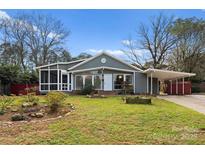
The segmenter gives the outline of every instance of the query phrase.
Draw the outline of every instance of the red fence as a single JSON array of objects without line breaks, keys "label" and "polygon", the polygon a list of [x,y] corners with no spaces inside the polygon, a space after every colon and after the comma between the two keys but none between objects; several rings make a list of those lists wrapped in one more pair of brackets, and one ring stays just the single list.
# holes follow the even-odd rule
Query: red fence
[{"label": "red fence", "polygon": [[36,88],[36,94],[39,94],[39,84],[12,84],[10,88],[10,90],[11,94],[20,95],[26,95],[27,94],[27,90],[25,89],[30,88]]},{"label": "red fence", "polygon": [[[171,85],[170,81],[167,85],[166,92],[167,93],[170,95],[177,95],[176,92],[176,83],[172,83],[172,87],[171,89]],[[186,81],[185,83],[184,81],[184,94],[187,95],[191,94],[191,88],[192,86],[190,81]],[[178,82],[178,95],[183,95],[183,82]],[[172,93],[171,91],[172,88]]]}]

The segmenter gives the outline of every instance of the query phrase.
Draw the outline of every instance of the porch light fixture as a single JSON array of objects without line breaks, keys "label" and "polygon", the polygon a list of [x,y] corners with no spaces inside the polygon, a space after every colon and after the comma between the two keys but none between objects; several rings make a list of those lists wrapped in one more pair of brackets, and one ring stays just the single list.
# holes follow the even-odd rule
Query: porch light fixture
[{"label": "porch light fixture", "polygon": [[121,75],[117,77],[120,79],[123,77]]}]

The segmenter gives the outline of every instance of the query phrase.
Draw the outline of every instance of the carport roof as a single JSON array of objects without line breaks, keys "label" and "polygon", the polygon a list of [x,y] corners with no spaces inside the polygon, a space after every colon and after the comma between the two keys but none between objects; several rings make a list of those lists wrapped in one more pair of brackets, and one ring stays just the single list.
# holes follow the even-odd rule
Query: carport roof
[{"label": "carport roof", "polygon": [[188,73],[184,72],[172,71],[167,70],[155,69],[148,69],[143,72],[149,75],[152,73],[152,77],[155,78],[157,78],[161,80],[168,80],[177,79],[189,77],[197,75],[194,73]]}]

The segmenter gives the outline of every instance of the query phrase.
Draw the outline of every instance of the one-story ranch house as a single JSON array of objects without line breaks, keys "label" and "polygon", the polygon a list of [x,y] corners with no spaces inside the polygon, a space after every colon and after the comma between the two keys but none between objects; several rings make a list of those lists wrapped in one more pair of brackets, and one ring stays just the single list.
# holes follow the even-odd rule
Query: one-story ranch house
[{"label": "one-story ranch house", "polygon": [[[169,81],[172,83],[173,79],[177,83],[178,80],[182,80],[184,82],[184,78],[193,76],[196,74],[190,73],[180,72],[164,70],[156,69],[152,69],[142,70],[128,63],[105,52],[102,52],[92,57],[87,59],[83,59],[69,62],[62,62],[45,65],[37,67],[39,71],[39,89],[41,93],[45,93],[52,90],[61,91],[71,92],[81,90],[85,87],[86,84],[92,84],[96,90],[107,92],[118,92],[123,89],[122,83],[125,82],[133,87],[134,94],[159,94],[160,81]],[[183,94],[184,92],[184,84],[183,85]]]}]

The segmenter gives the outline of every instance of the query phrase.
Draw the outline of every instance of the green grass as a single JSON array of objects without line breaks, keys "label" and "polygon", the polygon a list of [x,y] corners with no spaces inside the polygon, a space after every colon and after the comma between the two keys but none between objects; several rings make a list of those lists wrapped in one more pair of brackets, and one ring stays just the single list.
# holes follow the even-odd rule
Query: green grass
[{"label": "green grass", "polygon": [[[205,131],[200,130],[201,128],[205,128],[205,115],[196,112],[173,103],[155,98],[152,99],[153,105],[124,104],[119,96],[117,96],[101,99],[94,99],[86,98],[83,96],[69,96],[64,103],[73,103],[77,109],[69,116],[57,121],[46,123],[25,124],[20,126],[15,126],[12,128],[4,128],[0,130],[0,133],[5,135],[0,136],[0,143],[5,144],[205,144]],[[9,132],[13,131],[17,132],[13,134]]]}]

